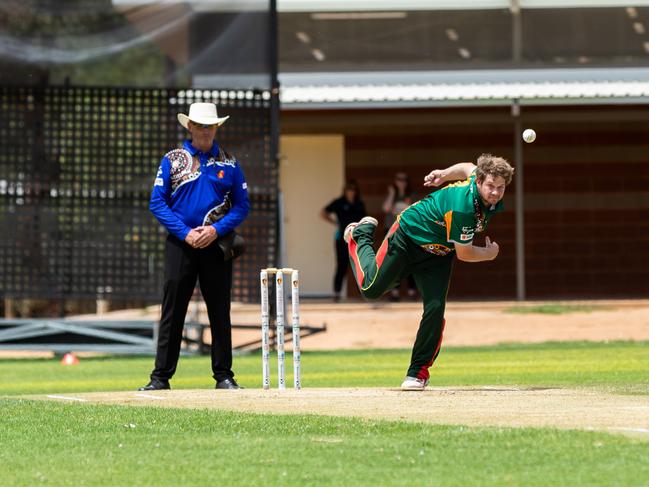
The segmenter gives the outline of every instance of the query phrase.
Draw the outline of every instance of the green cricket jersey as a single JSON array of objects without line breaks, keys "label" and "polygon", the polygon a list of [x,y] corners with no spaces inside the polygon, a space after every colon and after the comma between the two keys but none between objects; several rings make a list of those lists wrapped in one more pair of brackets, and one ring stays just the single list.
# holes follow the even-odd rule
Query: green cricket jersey
[{"label": "green cricket jersey", "polygon": [[496,205],[486,206],[480,198],[473,174],[465,180],[447,186],[433,193],[412,205],[400,214],[400,227],[411,240],[428,252],[438,255],[446,255],[454,251],[454,244],[467,245],[472,243],[475,234],[484,231],[492,215],[503,210],[502,200]]}]

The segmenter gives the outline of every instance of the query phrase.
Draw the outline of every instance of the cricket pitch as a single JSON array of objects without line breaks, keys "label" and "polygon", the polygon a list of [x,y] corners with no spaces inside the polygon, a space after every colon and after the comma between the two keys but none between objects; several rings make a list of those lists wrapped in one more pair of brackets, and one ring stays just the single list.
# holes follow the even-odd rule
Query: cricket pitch
[{"label": "cricket pitch", "polygon": [[490,426],[503,427],[543,427],[591,430],[628,434],[649,440],[649,400],[648,396],[618,395],[588,390],[549,388],[493,387],[433,387],[421,392],[403,392],[398,389],[376,388],[316,388],[276,390],[245,389],[241,390],[179,390],[144,392],[133,391],[29,396],[30,399],[51,400],[80,403],[224,410],[265,414],[304,414],[352,417],[377,420],[408,421],[442,425]]}]

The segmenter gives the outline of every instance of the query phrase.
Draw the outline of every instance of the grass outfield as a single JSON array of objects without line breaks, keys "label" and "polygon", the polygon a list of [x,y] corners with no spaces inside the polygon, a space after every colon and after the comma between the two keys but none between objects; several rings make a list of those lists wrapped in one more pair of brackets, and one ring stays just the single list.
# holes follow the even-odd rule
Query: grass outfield
[{"label": "grass outfield", "polygon": [[[486,347],[444,348],[431,372],[431,386],[491,385],[597,387],[608,392],[642,394],[649,394],[649,375],[646,370],[649,359],[649,342],[623,342],[601,343],[580,342]],[[128,390],[132,390],[146,383],[153,364],[153,357],[98,357],[82,359],[78,366],[61,366],[56,359],[26,359],[0,360],[0,395]],[[305,387],[399,387],[409,363],[410,352],[405,350],[360,350],[362,351],[308,352],[302,354],[302,381]],[[209,357],[189,357],[180,358],[177,374],[172,381],[172,388],[213,388]],[[247,388],[261,388],[261,358],[259,354],[234,357],[234,368],[237,380]],[[287,384],[292,384],[292,357],[286,354]],[[276,365],[276,356],[271,354],[271,367]],[[271,378],[276,387],[276,374],[273,368]]]},{"label": "grass outfield", "polygon": [[[0,360],[0,409],[0,477],[2,485],[31,485],[39,483],[55,485],[214,485],[214,481],[234,485],[649,485],[649,440],[595,432],[526,428],[474,428],[313,416],[275,416],[211,411],[38,402],[8,397],[12,395],[133,389],[144,383],[152,365],[152,357],[121,358],[84,358],[78,366],[64,367],[54,360]],[[622,394],[649,395],[649,343],[618,342],[605,344],[578,343],[444,349],[433,371],[434,386],[491,385],[584,387]],[[303,353],[303,381],[306,387],[398,387],[408,362],[408,351],[357,351]],[[182,357],[173,388],[213,388],[207,357]],[[260,386],[260,355],[235,357],[236,377],[247,387]]]}]

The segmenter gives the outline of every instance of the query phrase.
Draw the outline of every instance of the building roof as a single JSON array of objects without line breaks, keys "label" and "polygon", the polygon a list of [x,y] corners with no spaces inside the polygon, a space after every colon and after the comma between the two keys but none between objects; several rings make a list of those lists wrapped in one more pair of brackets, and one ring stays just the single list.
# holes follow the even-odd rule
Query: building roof
[{"label": "building roof", "polygon": [[568,104],[649,103],[649,68],[596,69],[577,68],[571,69],[485,70],[426,72],[291,73],[280,74],[282,104],[284,109],[369,107],[373,108],[418,106],[509,105],[515,100],[522,104]]}]

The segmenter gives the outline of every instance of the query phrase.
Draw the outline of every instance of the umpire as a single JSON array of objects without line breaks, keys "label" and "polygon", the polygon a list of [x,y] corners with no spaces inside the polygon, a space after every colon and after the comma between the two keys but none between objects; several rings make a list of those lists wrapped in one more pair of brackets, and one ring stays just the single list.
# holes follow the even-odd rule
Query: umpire
[{"label": "umpire", "polygon": [[165,247],[165,266],[164,289],[155,363],[149,383],[138,389],[143,391],[170,389],[169,381],[175,373],[181,346],[182,334],[186,313],[197,279],[206,304],[212,336],[211,357],[213,376],[216,381],[216,389],[239,389],[232,370],[232,354],[230,308],[232,272],[232,261],[217,240],[228,236],[246,217],[249,211],[249,199],[244,175],[236,158],[226,152],[215,140],[217,130],[229,117],[218,117],[216,106],[212,103],[195,103],[190,106],[189,115],[178,113],[178,121],[191,133],[191,140],[186,140],[181,148],[172,150],[163,157],[155,179],[150,201],[150,210],[169,233]]}]

